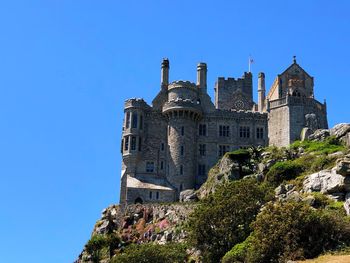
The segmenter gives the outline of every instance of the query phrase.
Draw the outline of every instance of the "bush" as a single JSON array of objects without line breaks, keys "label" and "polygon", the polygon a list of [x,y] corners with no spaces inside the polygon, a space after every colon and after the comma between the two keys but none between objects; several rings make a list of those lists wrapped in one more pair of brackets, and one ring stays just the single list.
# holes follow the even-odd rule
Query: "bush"
[{"label": "bush", "polygon": [[295,161],[290,161],[278,162],[273,165],[270,169],[266,175],[266,180],[273,185],[276,186],[280,184],[284,181],[295,179],[304,169],[303,165],[299,163],[294,160]]},{"label": "bush", "polygon": [[246,257],[247,252],[249,248],[251,240],[251,236],[249,236],[246,240],[241,243],[237,244],[228,252],[225,255],[222,259],[222,263],[233,263],[244,262]]},{"label": "bush", "polygon": [[319,154],[327,154],[325,155],[339,151],[343,151],[345,150],[345,146],[341,144],[342,143],[333,136],[331,136],[327,138],[326,137],[325,141],[297,141],[290,145],[291,150],[292,149],[298,149],[299,147],[303,148],[307,152],[315,152]]},{"label": "bush", "polygon": [[202,201],[194,211],[190,217],[188,224],[189,237],[192,244],[203,252],[204,262],[219,262],[223,255],[236,244],[245,240],[251,231],[250,224],[255,218],[263,204],[273,198],[273,190],[265,184],[259,184],[255,179],[247,179],[238,181],[230,182],[219,187],[215,193],[208,198]]},{"label": "bush", "polygon": [[253,231],[245,257],[245,262],[255,263],[256,262],[284,262],[288,260],[294,260],[306,258],[312,258],[317,256],[324,251],[335,249],[350,243],[350,230],[346,221],[345,223],[345,217],[332,213],[332,214],[325,210],[316,210],[303,203],[285,202],[286,203],[268,204],[258,216],[256,220],[253,224]]},{"label": "bush", "polygon": [[127,246],[123,252],[119,254],[112,258],[111,263],[181,263],[186,262],[187,258],[186,249],[186,245],[182,243],[168,243],[164,245],[149,243],[145,244],[139,244],[141,245],[134,244]]},{"label": "bush", "polygon": [[102,257],[102,249],[107,247],[108,244],[107,237],[103,235],[97,234],[99,235],[93,235],[92,237],[87,243],[85,247],[86,250],[88,254],[90,254],[94,263],[98,263]]}]

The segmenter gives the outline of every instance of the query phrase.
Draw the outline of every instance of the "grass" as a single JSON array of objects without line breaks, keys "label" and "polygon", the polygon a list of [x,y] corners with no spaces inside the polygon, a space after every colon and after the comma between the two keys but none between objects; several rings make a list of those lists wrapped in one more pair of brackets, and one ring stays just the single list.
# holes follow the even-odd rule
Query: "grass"
[{"label": "grass", "polygon": [[346,149],[347,148],[334,137],[330,136],[332,137],[328,137],[325,141],[297,141],[290,145],[290,149],[292,149],[296,150],[301,147],[302,148],[308,153],[313,152],[319,154],[325,154],[327,155],[336,152],[341,151],[345,151]]},{"label": "grass", "polygon": [[349,263],[350,261],[350,255],[324,255],[315,259],[311,259],[302,261],[298,261],[298,262],[303,263]]}]

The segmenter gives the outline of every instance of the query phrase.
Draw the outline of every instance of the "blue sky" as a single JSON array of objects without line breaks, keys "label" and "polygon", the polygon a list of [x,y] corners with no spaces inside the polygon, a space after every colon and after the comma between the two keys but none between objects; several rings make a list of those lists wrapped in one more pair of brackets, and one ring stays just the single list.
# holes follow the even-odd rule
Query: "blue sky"
[{"label": "blue sky", "polygon": [[212,96],[215,79],[220,76],[240,77],[248,68],[248,55],[252,55],[255,61],[252,68],[256,93],[257,72],[264,71],[268,88],[276,76],[292,63],[292,56],[296,54],[298,63],[315,78],[315,93],[319,101],[327,98],[330,127],[339,122],[350,122],[349,100],[350,54],[350,1],[162,1],[96,1],[40,0],[23,1],[0,1],[0,188],[0,226],[1,230],[0,251],[2,262],[73,262],[89,238],[94,224],[103,208],[119,201],[120,155],[119,151],[124,100],[130,97],[144,97],[149,103],[159,90],[161,59],[167,56],[170,60],[170,80],[183,79],[195,81],[197,62],[202,61],[208,64],[208,90]]}]

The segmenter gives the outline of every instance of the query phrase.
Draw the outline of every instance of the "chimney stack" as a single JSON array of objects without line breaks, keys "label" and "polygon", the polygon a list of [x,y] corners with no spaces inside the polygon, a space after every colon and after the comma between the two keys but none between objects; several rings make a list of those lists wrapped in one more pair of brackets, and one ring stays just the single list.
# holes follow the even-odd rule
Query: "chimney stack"
[{"label": "chimney stack", "polygon": [[197,65],[197,85],[200,90],[201,88],[201,91],[206,92],[207,90],[207,67],[206,63],[202,63],[202,62]]},{"label": "chimney stack", "polygon": [[262,72],[260,72],[258,76],[258,110],[259,112],[263,112],[265,107],[265,74]]},{"label": "chimney stack", "polygon": [[163,58],[163,60],[161,66],[161,88],[163,89],[167,89],[169,82],[169,60],[167,58]]}]

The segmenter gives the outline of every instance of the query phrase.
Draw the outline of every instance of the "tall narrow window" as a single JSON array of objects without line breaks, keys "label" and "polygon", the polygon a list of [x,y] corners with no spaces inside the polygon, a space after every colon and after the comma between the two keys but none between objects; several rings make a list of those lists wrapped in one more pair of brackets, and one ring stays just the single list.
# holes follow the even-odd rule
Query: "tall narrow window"
[{"label": "tall narrow window", "polygon": [[180,175],[183,175],[183,167],[184,166],[180,165]]},{"label": "tall narrow window", "polygon": [[140,122],[139,127],[140,125],[139,129],[142,130],[143,128],[143,115],[140,115]]},{"label": "tall narrow window", "polygon": [[131,149],[132,151],[136,150],[136,138],[137,137],[133,136],[131,138]]},{"label": "tall narrow window", "polygon": [[137,117],[138,119],[137,114],[135,111],[132,115],[132,128],[137,128]]},{"label": "tall narrow window", "polygon": [[126,150],[127,151],[129,147],[129,138],[127,135],[125,138],[124,150]]},{"label": "tall narrow window", "polygon": [[161,143],[161,151],[164,151],[165,147],[164,143]]},{"label": "tall narrow window", "polygon": [[121,140],[121,145],[120,150],[122,154],[123,151],[124,139]]},{"label": "tall narrow window", "polygon": [[202,136],[206,136],[206,124],[199,124],[199,135]]},{"label": "tall narrow window", "polygon": [[199,144],[199,152],[200,156],[205,156],[206,154],[206,144]]},{"label": "tall narrow window", "polygon": [[184,146],[181,146],[180,149],[180,155],[183,156],[184,154]]},{"label": "tall narrow window", "polygon": [[185,129],[183,125],[181,128],[181,135],[184,136],[184,131]]},{"label": "tall narrow window", "polygon": [[150,191],[149,193],[149,197],[151,200],[153,196],[152,195],[152,191]]},{"label": "tall narrow window", "polygon": [[143,138],[139,137],[138,144],[138,151],[141,151],[142,149],[142,139]]},{"label": "tall narrow window", "polygon": [[229,151],[229,146],[227,145],[219,145],[219,157],[222,157],[225,153]]},{"label": "tall narrow window", "polygon": [[161,161],[160,165],[160,169],[163,170],[164,168],[164,161]]},{"label": "tall narrow window", "polygon": [[126,125],[125,123],[127,129],[128,127],[129,129],[130,121],[130,112],[127,112],[126,115]]},{"label": "tall narrow window", "polygon": [[258,127],[256,130],[256,138],[259,139],[263,139],[264,137],[264,131],[262,127]]},{"label": "tall narrow window", "polygon": [[156,194],[156,198],[158,201],[159,197],[159,192],[157,190]]}]

